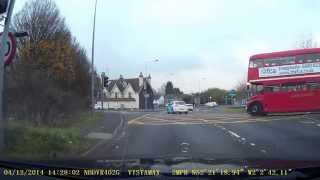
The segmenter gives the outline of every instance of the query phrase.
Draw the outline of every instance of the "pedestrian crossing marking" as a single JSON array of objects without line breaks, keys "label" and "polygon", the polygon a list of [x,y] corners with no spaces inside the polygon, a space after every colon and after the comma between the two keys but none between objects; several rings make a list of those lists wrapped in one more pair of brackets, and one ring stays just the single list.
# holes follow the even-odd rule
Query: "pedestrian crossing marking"
[{"label": "pedestrian crossing marking", "polygon": [[149,125],[172,125],[174,124],[179,125],[183,125],[206,124],[227,124],[246,123],[267,122],[271,121],[292,120],[301,120],[302,116],[280,116],[258,117],[254,117],[243,115],[241,116],[243,117],[235,116],[224,116],[226,117],[219,115],[218,116],[211,114],[210,118],[206,116],[202,116],[198,114],[197,116],[195,115],[187,116],[189,115],[176,115],[176,116],[164,114],[163,115],[157,114],[148,114],[144,115],[129,121],[128,124]]}]

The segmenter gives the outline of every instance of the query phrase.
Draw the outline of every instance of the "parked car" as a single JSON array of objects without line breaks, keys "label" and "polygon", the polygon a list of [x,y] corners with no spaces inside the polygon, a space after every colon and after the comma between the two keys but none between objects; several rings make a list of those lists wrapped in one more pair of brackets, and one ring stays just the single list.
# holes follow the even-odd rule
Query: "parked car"
[{"label": "parked car", "polygon": [[187,114],[189,110],[184,101],[173,101],[169,102],[167,107],[166,109],[168,114],[172,114],[179,113],[179,114],[183,113]]},{"label": "parked car", "polygon": [[97,103],[97,105],[96,103],[94,108],[97,110],[103,109],[102,108],[101,103]]},{"label": "parked car", "polygon": [[205,106],[214,107],[216,107],[218,104],[215,102],[209,102],[205,104]]},{"label": "parked car", "polygon": [[186,106],[187,106],[189,111],[193,111],[193,104],[186,104]]}]

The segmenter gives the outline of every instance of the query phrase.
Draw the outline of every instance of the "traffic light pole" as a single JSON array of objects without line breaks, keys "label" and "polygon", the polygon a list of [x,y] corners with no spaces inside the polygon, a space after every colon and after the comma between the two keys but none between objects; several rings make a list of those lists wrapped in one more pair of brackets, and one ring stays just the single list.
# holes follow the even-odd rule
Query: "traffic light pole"
[{"label": "traffic light pole", "polygon": [[103,93],[104,85],[104,77],[102,74],[101,80],[102,78],[101,89],[101,108],[103,111],[104,107],[103,108],[104,101],[104,91]]},{"label": "traffic light pole", "polygon": [[15,2],[15,0],[10,0],[9,4],[8,5],[7,17],[5,18],[5,22],[2,35],[1,37],[0,46],[0,91],[0,152],[4,150],[5,146],[5,129],[7,125],[5,122],[3,114],[3,101],[4,73],[4,66],[5,48],[4,48],[6,44],[8,36],[9,26],[10,26],[11,18]]}]

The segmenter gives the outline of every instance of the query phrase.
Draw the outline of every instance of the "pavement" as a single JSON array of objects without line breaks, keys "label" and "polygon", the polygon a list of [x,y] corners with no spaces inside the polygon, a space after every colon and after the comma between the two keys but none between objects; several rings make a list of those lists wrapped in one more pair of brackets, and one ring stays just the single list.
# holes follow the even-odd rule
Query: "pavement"
[{"label": "pavement", "polygon": [[[168,114],[164,111],[156,112],[122,112],[123,118],[125,122],[125,126],[122,130],[122,135],[111,141],[100,144],[99,147],[94,147],[85,156],[95,158],[126,158],[155,157],[182,156],[187,155],[196,158],[204,157],[218,159],[270,159],[293,160],[320,160],[320,114],[274,115],[258,117],[253,117],[245,113],[234,113],[226,112],[220,107],[209,109],[205,108],[190,113],[186,115],[172,114]],[[120,117],[121,112],[113,112],[114,114],[108,116],[115,118]]]}]

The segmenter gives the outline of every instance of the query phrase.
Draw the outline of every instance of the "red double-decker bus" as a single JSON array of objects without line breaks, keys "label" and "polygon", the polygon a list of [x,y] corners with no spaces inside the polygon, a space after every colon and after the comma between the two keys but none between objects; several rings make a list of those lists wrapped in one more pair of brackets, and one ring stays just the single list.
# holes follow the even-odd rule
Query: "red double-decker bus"
[{"label": "red double-decker bus", "polygon": [[303,112],[320,111],[320,48],[311,48],[309,49],[303,49],[269,53],[259,54],[251,56],[249,61],[248,76],[248,99],[246,108],[248,113],[254,115],[261,115],[269,113],[290,112]]}]

